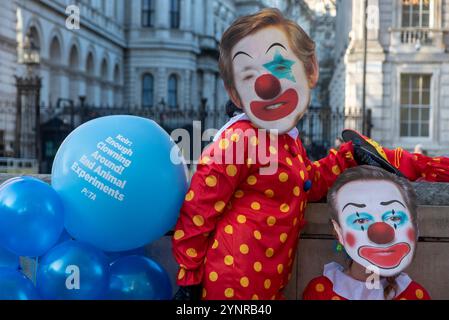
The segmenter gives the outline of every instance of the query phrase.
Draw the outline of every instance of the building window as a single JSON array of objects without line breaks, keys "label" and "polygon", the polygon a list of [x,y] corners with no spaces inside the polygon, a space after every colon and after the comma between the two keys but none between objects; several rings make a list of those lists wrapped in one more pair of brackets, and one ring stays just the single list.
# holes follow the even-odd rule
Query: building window
[{"label": "building window", "polygon": [[176,76],[177,75],[172,75],[169,77],[168,86],[168,106],[171,108],[177,108],[178,106],[178,80]]},{"label": "building window", "polygon": [[171,28],[176,29],[178,29],[180,26],[180,1],[178,0],[170,0],[170,24]]},{"label": "building window", "polygon": [[401,81],[400,132],[400,137],[429,137],[430,129],[430,114],[431,108],[430,99],[431,101],[430,92],[431,75],[413,74],[401,74]]},{"label": "building window", "polygon": [[154,19],[154,1],[152,0],[142,0],[142,26],[145,27],[153,27]]},{"label": "building window", "polygon": [[143,77],[142,84],[142,106],[145,108],[149,108],[153,107],[154,101],[154,79],[153,75],[149,74],[145,74]]},{"label": "building window", "polygon": [[430,0],[402,0],[402,27],[406,27],[429,28],[430,26]]}]

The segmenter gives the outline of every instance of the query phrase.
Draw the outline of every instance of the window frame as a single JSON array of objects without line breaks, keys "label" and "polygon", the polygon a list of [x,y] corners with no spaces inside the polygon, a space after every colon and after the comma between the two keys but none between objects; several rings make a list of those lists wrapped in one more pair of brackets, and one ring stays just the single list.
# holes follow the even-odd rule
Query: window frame
[{"label": "window frame", "polygon": [[[142,108],[147,109],[153,108],[155,104],[155,95],[154,97],[155,89],[155,78],[153,74],[148,72],[142,75],[141,82],[141,95],[142,93],[141,100],[142,98],[141,103]],[[148,76],[151,80],[151,84],[149,88],[146,88],[145,84],[145,80]],[[147,94],[148,94],[151,93],[150,98],[151,96],[150,103],[151,104],[145,104],[146,100],[145,98]]]},{"label": "window frame", "polygon": [[154,4],[154,0],[142,0],[141,19],[141,26],[145,28],[153,28],[154,26],[154,17],[155,11]]},{"label": "window frame", "polygon": [[[167,87],[167,106],[170,108],[174,109],[178,109],[179,107],[179,78],[177,74],[172,73],[168,78]],[[171,82],[173,78],[175,81],[175,86],[174,91],[171,87]],[[172,94],[175,99],[175,105],[171,104],[171,100]]]},{"label": "window frame", "polygon": [[173,29],[180,29],[181,13],[181,4],[180,0],[170,0],[170,13],[169,11],[170,17],[170,28]]}]

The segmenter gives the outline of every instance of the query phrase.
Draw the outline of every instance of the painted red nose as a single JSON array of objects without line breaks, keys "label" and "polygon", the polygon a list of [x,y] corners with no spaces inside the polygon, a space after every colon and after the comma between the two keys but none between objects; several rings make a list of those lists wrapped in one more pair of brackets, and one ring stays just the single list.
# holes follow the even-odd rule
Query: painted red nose
[{"label": "painted red nose", "polygon": [[261,99],[268,100],[274,99],[277,95],[278,96],[281,91],[281,86],[280,82],[277,78],[270,74],[264,74],[257,79],[255,83],[255,90],[257,94]]},{"label": "painted red nose", "polygon": [[393,241],[395,236],[395,232],[393,228],[388,224],[384,222],[379,222],[372,224],[368,229],[368,236],[371,241],[378,244],[385,244],[389,243]]}]

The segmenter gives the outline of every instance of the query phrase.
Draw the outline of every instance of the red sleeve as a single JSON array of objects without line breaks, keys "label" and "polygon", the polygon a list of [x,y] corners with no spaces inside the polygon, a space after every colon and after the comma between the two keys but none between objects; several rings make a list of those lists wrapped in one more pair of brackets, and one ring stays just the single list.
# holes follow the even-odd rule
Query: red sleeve
[{"label": "red sleeve", "polygon": [[[235,190],[242,180],[248,176],[249,166],[241,161],[236,161],[236,155],[241,156],[241,151],[235,151],[237,144],[246,148],[248,137],[241,131],[226,130],[219,139],[205,150],[198,165],[197,170],[193,177],[176,225],[173,240],[172,239],[174,257],[180,266],[177,276],[177,285],[186,286],[198,284],[202,281],[204,269],[204,260],[209,241],[209,233],[214,230],[218,219],[222,214],[226,214],[226,207]],[[232,127],[249,126],[244,122],[240,122]]]},{"label": "red sleeve", "polygon": [[397,148],[393,150],[383,148],[387,157],[389,162],[404,174],[409,180],[414,181],[419,179],[434,182],[449,182],[449,158],[445,157],[437,157],[433,158],[420,154],[409,153],[401,148]]},{"label": "red sleeve", "polygon": [[429,294],[426,289],[419,284],[413,281],[412,281],[407,288],[407,289],[402,292],[395,300],[431,300],[431,298]]},{"label": "red sleeve", "polygon": [[[312,181],[312,186],[308,197],[309,201],[317,201],[326,196],[329,189],[333,184],[339,175],[345,170],[351,167],[358,166],[353,156],[353,146],[351,142],[341,145],[338,151],[332,148],[328,156],[312,163],[308,158],[304,159],[309,176]],[[304,146],[303,148],[303,154],[305,154]]]},{"label": "red sleeve", "polygon": [[303,293],[303,300],[340,300],[340,297],[339,297],[333,293],[333,286],[331,282],[328,278],[324,276],[320,276],[310,281]]}]

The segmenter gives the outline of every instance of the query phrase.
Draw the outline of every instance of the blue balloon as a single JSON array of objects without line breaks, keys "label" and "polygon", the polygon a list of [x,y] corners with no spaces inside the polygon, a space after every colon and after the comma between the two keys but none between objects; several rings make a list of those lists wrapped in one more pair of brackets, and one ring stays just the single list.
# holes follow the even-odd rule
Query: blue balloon
[{"label": "blue balloon", "polygon": [[187,189],[186,168],[177,146],[165,131],[153,121],[135,116],[109,116],[90,121],[75,129],[64,141],[57,153],[52,170],[52,184],[62,198],[65,208],[65,228],[75,239],[90,243],[105,251],[126,251],[141,247],[161,237],[175,225]]},{"label": "blue balloon", "polygon": [[108,256],[109,260],[111,263],[123,257],[135,255],[142,256],[146,255],[145,254],[145,247],[140,247],[142,248],[139,248],[127,251],[117,252],[106,252],[104,253]]},{"label": "blue balloon", "polygon": [[39,300],[39,296],[36,289],[31,281],[18,271],[16,269],[0,267],[0,300]]},{"label": "blue balloon", "polygon": [[19,256],[25,256],[36,257],[42,255],[56,244],[62,232],[64,219],[63,206],[62,202],[55,190],[48,184],[38,179],[30,177],[19,177],[8,180],[0,186],[0,244],[10,251]]},{"label": "blue balloon", "polygon": [[0,267],[6,267],[18,270],[20,263],[20,261],[18,256],[12,253],[8,250],[0,246]]},{"label": "blue balloon", "polygon": [[171,299],[172,293],[172,288],[169,277],[164,269],[156,262],[148,258],[140,256],[129,256],[120,259],[111,264],[110,272],[111,272],[108,298],[112,300],[166,300]]},{"label": "blue balloon", "polygon": [[99,298],[107,291],[109,276],[109,267],[107,257],[99,250],[87,244],[76,241],[70,240],[55,247],[44,256],[39,263],[37,274],[37,288],[42,298],[54,300],[90,300]]}]

